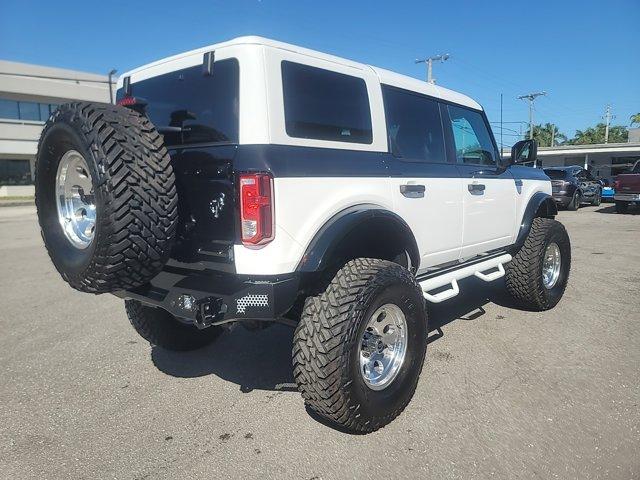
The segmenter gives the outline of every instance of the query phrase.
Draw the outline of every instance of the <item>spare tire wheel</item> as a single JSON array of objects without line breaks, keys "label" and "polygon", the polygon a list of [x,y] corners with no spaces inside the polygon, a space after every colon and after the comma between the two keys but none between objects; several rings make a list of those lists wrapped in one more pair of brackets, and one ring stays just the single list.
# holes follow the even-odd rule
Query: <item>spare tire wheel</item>
[{"label": "spare tire wheel", "polygon": [[103,293],[139,287],[157,275],[167,261],[176,232],[178,200],[173,169],[162,137],[147,118],[132,110],[116,105],[80,102],[61,105],[45,125],[40,139],[36,161],[35,192],[38,217],[45,246],[57,270],[73,288],[89,293]]}]

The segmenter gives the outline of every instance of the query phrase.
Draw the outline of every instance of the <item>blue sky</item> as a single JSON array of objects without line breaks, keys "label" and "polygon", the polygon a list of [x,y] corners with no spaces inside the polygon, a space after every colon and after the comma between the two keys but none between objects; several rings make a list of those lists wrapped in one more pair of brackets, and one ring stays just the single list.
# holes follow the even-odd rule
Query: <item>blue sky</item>
[{"label": "blue sky", "polygon": [[[607,102],[613,106],[614,124],[628,125],[630,114],[640,112],[640,0],[524,2],[516,1],[425,1],[365,2],[241,0],[231,1],[117,1],[93,2],[89,0],[50,1],[3,0],[0,10],[0,59],[19,61],[96,72],[107,72],[112,66],[121,72],[152,60],[241,35],[261,35],[342,56],[424,79],[424,65],[414,65],[414,58],[440,53],[451,53],[451,60],[435,66],[437,83],[472,96],[484,106],[492,122],[500,121],[500,93],[504,94],[504,122],[527,121],[527,105],[514,97],[532,91],[546,90],[549,94],[536,102],[536,121],[556,123],[568,135],[601,121]],[[504,123],[504,144],[510,143],[521,127],[519,123]]]}]

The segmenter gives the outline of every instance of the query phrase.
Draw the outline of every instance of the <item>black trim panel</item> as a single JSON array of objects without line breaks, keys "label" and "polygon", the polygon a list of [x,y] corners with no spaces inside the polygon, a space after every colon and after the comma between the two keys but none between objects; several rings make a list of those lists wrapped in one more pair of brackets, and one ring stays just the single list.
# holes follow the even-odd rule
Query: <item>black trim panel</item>
[{"label": "black trim panel", "polygon": [[364,204],[351,207],[340,212],[333,217],[318,231],[309,245],[296,269],[299,272],[314,272],[323,270],[333,258],[333,255],[344,240],[348,237],[350,233],[370,222],[374,221],[383,222],[388,229],[401,237],[406,245],[410,245],[408,253],[410,257],[412,270],[419,268],[420,258],[417,243],[410,228],[402,218],[394,213],[375,205]]},{"label": "black trim panel", "polygon": [[534,219],[540,208],[544,208],[543,216],[552,218],[558,214],[557,205],[551,196],[543,192],[537,192],[531,198],[525,210],[519,232],[514,246],[518,248],[523,245],[530,230]]},{"label": "black trim panel", "polygon": [[[456,178],[465,176],[455,168],[457,164],[447,163],[443,158],[443,163],[407,162],[395,157],[391,153],[329,148],[263,144],[239,145],[234,162],[234,171],[266,171],[272,173],[275,178],[318,177],[399,177],[426,178]],[[519,167],[516,178],[523,179],[548,180],[545,174],[540,175],[539,170],[528,167]],[[513,180],[512,176],[498,177]],[[508,167],[506,171],[511,172],[514,167]],[[482,169],[476,165],[476,170]]]}]

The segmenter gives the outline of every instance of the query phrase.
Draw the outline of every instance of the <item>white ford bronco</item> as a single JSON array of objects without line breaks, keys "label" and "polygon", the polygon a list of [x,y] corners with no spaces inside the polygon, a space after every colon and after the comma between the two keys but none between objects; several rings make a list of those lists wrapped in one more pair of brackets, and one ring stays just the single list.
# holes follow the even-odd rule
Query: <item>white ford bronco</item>
[{"label": "white ford bronco", "polygon": [[536,158],[536,142],[522,141],[513,146],[511,158],[502,160],[482,106],[462,94],[382,69],[263,38],[244,37],[167,58],[126,73],[118,80],[117,105],[86,103],[63,104],[46,123],[39,145],[36,169],[36,201],[44,243],[57,270],[72,287],[88,293],[112,293],[123,298],[131,325],[153,345],[172,350],[192,350],[214,342],[226,325],[237,323],[253,328],[278,321],[295,327],[292,355],[294,377],[308,406],[329,422],[349,431],[370,432],[390,423],[405,407],[414,393],[425,356],[428,332],[427,305],[456,297],[461,279],[473,276],[488,283],[504,276],[507,290],[523,308],[539,311],[555,307],[565,291],[572,257],[568,235],[559,222],[549,180],[542,171],[520,165]]}]

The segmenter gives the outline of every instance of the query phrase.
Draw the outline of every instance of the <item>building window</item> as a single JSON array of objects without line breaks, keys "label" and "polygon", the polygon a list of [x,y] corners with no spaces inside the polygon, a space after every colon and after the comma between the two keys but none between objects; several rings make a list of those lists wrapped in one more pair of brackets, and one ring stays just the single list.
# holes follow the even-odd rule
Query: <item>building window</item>
[{"label": "building window", "polygon": [[39,104],[32,102],[28,102],[20,101],[18,102],[20,118],[22,120],[36,121],[40,121],[40,117]]},{"label": "building window", "polygon": [[7,185],[29,185],[33,183],[31,177],[30,164],[28,160],[0,159],[0,186]]},{"label": "building window", "polygon": [[18,102],[12,100],[0,99],[0,118],[9,119],[20,119],[19,115]]},{"label": "building window", "polygon": [[0,119],[39,121],[46,122],[51,114],[58,108],[58,104],[39,103],[35,102],[21,101],[0,98]]}]

